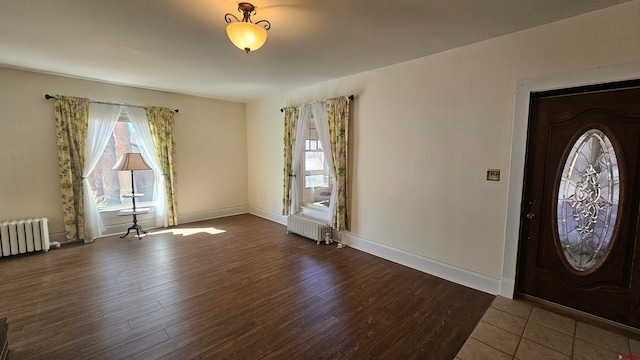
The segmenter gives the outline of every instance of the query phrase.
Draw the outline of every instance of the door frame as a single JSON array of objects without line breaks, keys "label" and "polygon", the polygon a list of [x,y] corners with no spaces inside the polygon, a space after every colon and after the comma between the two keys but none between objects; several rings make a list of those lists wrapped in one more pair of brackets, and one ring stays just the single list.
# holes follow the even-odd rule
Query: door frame
[{"label": "door frame", "polygon": [[627,80],[640,79],[640,62],[630,63],[594,69],[537,78],[516,81],[514,112],[512,131],[507,206],[504,249],[500,287],[500,295],[509,298],[513,298],[516,286],[515,282],[517,265],[518,249],[524,181],[524,172],[527,141],[527,132],[529,120],[529,106],[530,94],[534,92],[559,89]]}]

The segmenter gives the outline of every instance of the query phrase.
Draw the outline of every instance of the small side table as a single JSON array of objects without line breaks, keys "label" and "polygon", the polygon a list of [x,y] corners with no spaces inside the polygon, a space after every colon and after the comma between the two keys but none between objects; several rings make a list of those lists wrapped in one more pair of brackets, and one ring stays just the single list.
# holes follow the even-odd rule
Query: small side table
[{"label": "small side table", "polygon": [[118,216],[133,216],[133,225],[127,229],[127,233],[119,237],[123,238],[127,237],[132,230],[135,230],[138,238],[141,239],[140,233],[146,234],[149,232],[143,230],[141,226],[137,224],[137,215],[147,214],[150,210],[147,208],[136,208],[135,202],[135,198],[144,196],[144,194],[138,194],[129,194],[121,195],[125,198],[132,198],[132,202],[133,206],[132,209],[123,210],[119,211]]}]

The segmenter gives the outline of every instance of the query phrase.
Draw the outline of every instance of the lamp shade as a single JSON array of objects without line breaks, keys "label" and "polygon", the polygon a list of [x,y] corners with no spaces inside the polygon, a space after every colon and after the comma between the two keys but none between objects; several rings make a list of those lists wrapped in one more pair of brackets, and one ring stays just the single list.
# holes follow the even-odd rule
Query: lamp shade
[{"label": "lamp shade", "polygon": [[226,29],[227,34],[232,43],[239,48],[247,52],[256,50],[263,46],[267,38],[267,31],[262,27],[249,22],[235,22],[229,24]]},{"label": "lamp shade", "polygon": [[139,153],[126,153],[122,155],[122,156],[114,166],[112,169],[120,171],[139,170],[152,170],[149,166],[144,160]]}]

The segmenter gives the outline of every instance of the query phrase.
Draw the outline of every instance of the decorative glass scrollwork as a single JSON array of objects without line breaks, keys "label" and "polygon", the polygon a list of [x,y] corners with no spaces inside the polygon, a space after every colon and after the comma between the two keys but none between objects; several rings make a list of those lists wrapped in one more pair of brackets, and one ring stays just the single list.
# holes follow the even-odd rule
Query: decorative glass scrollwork
[{"label": "decorative glass scrollwork", "polygon": [[614,148],[609,138],[601,130],[591,129],[582,134],[572,147],[565,164],[558,190],[557,216],[558,220],[558,232],[560,243],[567,261],[575,270],[586,271],[597,265],[605,256],[610,245],[618,211],[620,188],[618,161]]}]

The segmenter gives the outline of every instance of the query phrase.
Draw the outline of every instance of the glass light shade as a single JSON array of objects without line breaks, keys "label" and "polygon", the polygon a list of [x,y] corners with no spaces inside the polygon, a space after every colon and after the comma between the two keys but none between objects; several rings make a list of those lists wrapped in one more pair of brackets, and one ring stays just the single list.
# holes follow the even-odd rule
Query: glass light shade
[{"label": "glass light shade", "polygon": [[267,31],[260,26],[247,22],[235,22],[228,25],[226,29],[227,34],[232,43],[237,47],[247,52],[256,50],[263,46],[267,37]]}]

